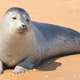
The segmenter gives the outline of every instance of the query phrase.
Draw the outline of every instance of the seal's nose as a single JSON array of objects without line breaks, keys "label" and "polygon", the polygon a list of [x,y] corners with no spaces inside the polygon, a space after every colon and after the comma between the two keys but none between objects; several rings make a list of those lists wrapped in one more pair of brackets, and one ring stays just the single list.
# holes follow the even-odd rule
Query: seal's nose
[{"label": "seal's nose", "polygon": [[28,29],[26,25],[22,24],[22,30],[27,31],[28,31]]},{"label": "seal's nose", "polygon": [[27,28],[27,26],[23,24],[22,23],[22,28],[25,29]]},{"label": "seal's nose", "polygon": [[28,31],[28,27],[26,25],[22,24],[21,23],[21,27],[20,25],[17,30],[19,31],[17,32],[23,33],[27,31]]}]

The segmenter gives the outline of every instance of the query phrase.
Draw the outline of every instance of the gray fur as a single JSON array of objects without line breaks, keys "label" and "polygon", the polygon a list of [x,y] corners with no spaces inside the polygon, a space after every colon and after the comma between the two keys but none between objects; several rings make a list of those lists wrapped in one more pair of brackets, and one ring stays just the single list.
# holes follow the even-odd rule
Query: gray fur
[{"label": "gray fur", "polygon": [[[3,21],[0,34],[0,66],[0,73],[3,72],[3,68],[2,64],[3,62],[6,66],[11,67],[15,66],[14,70],[13,71],[14,73],[18,73],[25,72],[26,69],[31,69],[38,65],[41,61],[45,59],[53,56],[72,53],[76,52],[80,52],[80,33],[74,30],[66,28],[61,26],[44,23],[42,23],[31,21],[31,20],[28,14],[23,9],[19,8],[12,8],[8,10],[5,15]],[[22,24],[25,24],[28,30],[24,32],[24,30],[22,28]],[[11,18],[16,15],[17,19],[15,21],[11,19]],[[23,31],[20,34],[19,30]],[[26,18],[30,19],[26,21]],[[11,28],[9,32],[9,30],[10,26]],[[17,15],[15,14],[19,14]]]}]

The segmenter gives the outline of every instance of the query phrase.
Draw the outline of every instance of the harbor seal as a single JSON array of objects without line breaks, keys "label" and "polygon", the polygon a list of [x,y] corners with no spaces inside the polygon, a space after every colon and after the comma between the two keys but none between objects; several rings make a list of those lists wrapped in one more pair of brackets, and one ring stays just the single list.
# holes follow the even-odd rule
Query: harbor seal
[{"label": "harbor seal", "polygon": [[29,15],[24,9],[16,7],[11,7],[13,8],[8,9],[3,18],[2,23],[0,27],[0,73],[2,73],[4,69],[3,70],[4,65],[8,67],[14,67],[13,73],[21,73],[25,71],[27,69],[31,69],[38,65],[41,61],[50,57],[60,55],[69,54],[76,52],[80,52],[80,33],[74,30],[67,28],[66,28],[62,26],[50,24],[45,23],[41,23],[33,21],[31,19]]}]

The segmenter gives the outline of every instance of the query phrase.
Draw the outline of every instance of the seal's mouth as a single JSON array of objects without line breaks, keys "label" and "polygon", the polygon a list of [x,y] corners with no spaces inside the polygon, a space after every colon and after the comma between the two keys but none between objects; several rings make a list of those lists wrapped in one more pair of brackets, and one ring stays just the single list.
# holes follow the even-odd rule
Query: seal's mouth
[{"label": "seal's mouth", "polygon": [[22,34],[29,31],[28,30],[28,29],[26,25],[23,25],[17,29],[17,32]]}]

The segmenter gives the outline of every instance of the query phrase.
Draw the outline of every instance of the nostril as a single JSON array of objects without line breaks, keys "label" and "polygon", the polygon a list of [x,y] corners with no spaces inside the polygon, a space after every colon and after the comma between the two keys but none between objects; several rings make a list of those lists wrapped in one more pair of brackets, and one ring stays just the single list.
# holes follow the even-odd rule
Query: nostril
[{"label": "nostril", "polygon": [[23,28],[26,28],[26,25],[22,25]]},{"label": "nostril", "polygon": [[28,29],[26,25],[22,25],[22,29],[28,31]]}]

